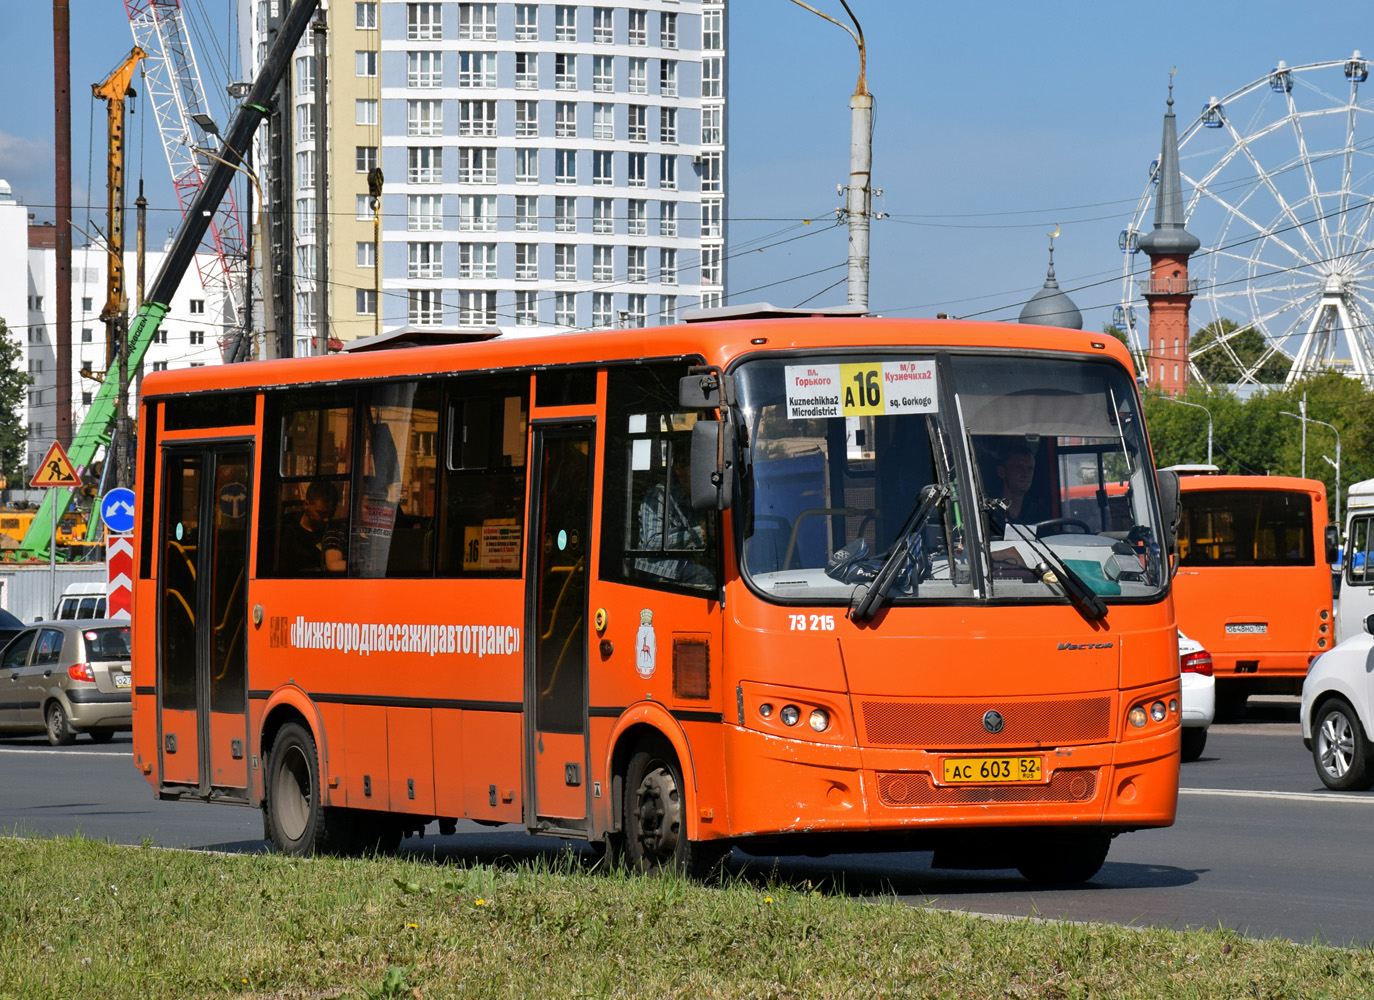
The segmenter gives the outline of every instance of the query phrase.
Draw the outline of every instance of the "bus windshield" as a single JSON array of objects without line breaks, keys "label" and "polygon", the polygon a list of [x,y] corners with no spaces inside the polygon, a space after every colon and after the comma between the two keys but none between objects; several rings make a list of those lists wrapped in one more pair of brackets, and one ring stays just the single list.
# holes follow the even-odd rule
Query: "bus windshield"
[{"label": "bus windshield", "polygon": [[[858,586],[872,580],[895,545],[905,542],[908,555],[887,598],[895,603],[946,599],[1060,601],[1067,595],[1059,577],[1075,575],[1086,590],[1105,598],[1154,598],[1163,589],[1152,468],[1130,377],[1116,366],[1067,358],[914,354],[756,360],[740,365],[735,379],[748,441],[741,494],[744,575],[766,596],[784,601],[849,601]],[[939,500],[921,507],[922,490],[935,486]]]}]

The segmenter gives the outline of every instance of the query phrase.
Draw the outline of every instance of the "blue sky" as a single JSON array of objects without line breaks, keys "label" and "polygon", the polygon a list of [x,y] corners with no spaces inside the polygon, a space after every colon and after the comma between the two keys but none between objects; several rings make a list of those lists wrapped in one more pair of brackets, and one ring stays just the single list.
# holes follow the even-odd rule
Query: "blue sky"
[{"label": "blue sky", "polygon": [[[1119,292],[1111,278],[1122,270],[1116,235],[1129,223],[1158,149],[1168,74],[1172,68],[1181,130],[1213,94],[1225,94],[1269,73],[1280,59],[1292,65],[1348,58],[1356,48],[1374,59],[1374,32],[1368,3],[1328,0],[1299,17],[1290,1],[1198,2],[1179,9],[1099,2],[916,3],[912,0],[851,0],[867,36],[869,87],[875,97],[874,184],[885,192],[876,207],[890,216],[873,224],[871,310],[905,316],[959,315],[1011,319],[1045,278],[1047,233],[1060,225],[1055,254],[1057,276],[1094,329],[1109,318]],[[733,302],[841,303],[845,257],[844,229],[829,229],[848,167],[849,99],[857,74],[857,48],[844,32],[787,0],[734,0],[730,8],[729,201],[732,248],[728,284]],[[52,217],[51,3],[35,0],[7,9],[12,44],[4,70],[10,102],[0,119],[0,174],[41,219]],[[83,205],[94,187],[93,217],[104,216],[103,105],[92,105],[88,86],[104,78],[133,45],[121,0],[72,0],[73,200]],[[140,117],[130,129],[130,205],[136,189],[140,145],[155,234],[176,222],[166,164],[140,100]],[[195,39],[207,90],[228,49],[233,5],[227,0],[183,0],[205,33]],[[812,0],[813,5],[843,19],[839,0]],[[1198,229],[1204,247],[1217,234]]]}]

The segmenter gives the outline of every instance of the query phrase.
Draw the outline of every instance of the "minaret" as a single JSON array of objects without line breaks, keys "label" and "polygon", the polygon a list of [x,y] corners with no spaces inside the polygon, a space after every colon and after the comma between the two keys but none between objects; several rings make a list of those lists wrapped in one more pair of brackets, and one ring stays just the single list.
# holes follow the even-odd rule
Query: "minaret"
[{"label": "minaret", "polygon": [[1018,317],[1018,323],[1077,329],[1082,329],[1082,316],[1080,311],[1069,297],[1058,287],[1053,262],[1053,239],[1060,233],[1057,225],[1055,231],[1050,235],[1049,260],[1046,279],[1041,289],[1026,303]]},{"label": "minaret", "polygon": [[1171,74],[1159,164],[1154,229],[1139,238],[1138,247],[1151,258],[1151,275],[1142,284],[1141,291],[1148,303],[1148,344],[1145,351],[1146,382],[1172,396],[1186,391],[1188,380],[1189,308],[1197,284],[1188,279],[1188,259],[1200,246],[1200,241],[1184,228],[1182,188],[1178,159],[1178,144],[1172,94]]}]

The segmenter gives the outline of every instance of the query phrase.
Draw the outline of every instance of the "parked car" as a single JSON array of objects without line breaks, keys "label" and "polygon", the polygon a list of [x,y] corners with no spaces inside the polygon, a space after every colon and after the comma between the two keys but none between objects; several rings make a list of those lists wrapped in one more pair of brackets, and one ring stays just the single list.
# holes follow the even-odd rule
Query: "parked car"
[{"label": "parked car", "polygon": [[26,628],[22,620],[9,612],[0,608],[0,649]]},{"label": "parked car", "polygon": [[119,730],[132,730],[132,686],[130,628],[125,620],[48,621],[25,629],[0,652],[0,732],[46,732],[51,745],[71,744],[79,733],[85,733],[97,742],[107,742]]},{"label": "parked car", "polygon": [[1302,691],[1301,718],[1303,743],[1311,751],[1318,776],[1327,787],[1336,790],[1364,790],[1374,787],[1374,748],[1368,735],[1374,730],[1374,718],[1371,714],[1370,665],[1374,644],[1370,631],[1374,623],[1374,614],[1364,618],[1362,631],[1350,634],[1330,650],[1317,657],[1310,666]]},{"label": "parked car", "polygon": [[53,618],[60,620],[91,620],[105,617],[107,604],[107,583],[77,583],[68,585],[54,610]]},{"label": "parked car", "polygon": [[1201,644],[1180,631],[1179,639],[1182,720],[1181,741],[1183,762],[1192,762],[1200,758],[1206,743],[1208,729],[1213,720],[1215,712],[1215,680],[1211,655]]}]

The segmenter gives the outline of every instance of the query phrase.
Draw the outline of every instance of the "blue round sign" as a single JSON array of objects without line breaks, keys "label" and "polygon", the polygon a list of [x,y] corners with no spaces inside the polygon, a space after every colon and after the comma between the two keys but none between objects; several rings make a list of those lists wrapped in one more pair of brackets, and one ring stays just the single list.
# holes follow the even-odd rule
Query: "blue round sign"
[{"label": "blue round sign", "polygon": [[132,532],[135,521],[135,495],[132,490],[125,488],[116,488],[109,491],[100,499],[100,516],[112,534],[124,534]]}]

